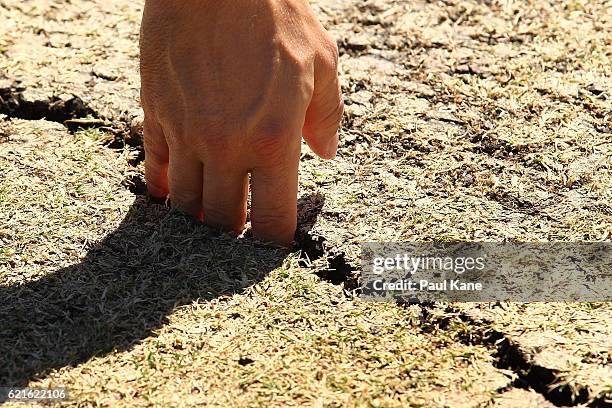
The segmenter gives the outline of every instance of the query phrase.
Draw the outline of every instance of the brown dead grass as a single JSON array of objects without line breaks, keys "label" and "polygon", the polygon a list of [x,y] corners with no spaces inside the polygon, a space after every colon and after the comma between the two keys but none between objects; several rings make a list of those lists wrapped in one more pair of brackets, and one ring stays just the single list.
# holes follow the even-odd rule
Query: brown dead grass
[{"label": "brown dead grass", "polygon": [[181,216],[128,193],[122,183],[132,170],[124,158],[102,147],[85,132],[72,136],[50,123],[16,121],[4,126],[9,138],[1,144],[3,197],[0,215],[9,222],[2,238],[10,252],[3,252],[0,312],[3,324],[0,373],[3,382],[36,386],[69,386],[72,400],[62,406],[83,405],[245,406],[262,405],[426,405],[467,405],[487,403],[511,379],[492,366],[487,347],[464,345],[442,331],[425,332],[420,329],[421,308],[399,308],[392,304],[364,302],[345,295],[341,287],[320,281],[308,268],[301,267],[295,254],[287,256],[274,249],[215,233]]},{"label": "brown dead grass", "polygon": [[[323,237],[326,255],[305,267],[297,258],[243,239],[234,241],[128,192],[126,181],[141,178],[142,169],[127,165],[134,153],[101,148],[113,136],[93,130],[70,135],[59,125],[13,120],[0,121],[0,336],[0,380],[35,385],[64,385],[74,390],[70,406],[230,405],[234,406],[517,406],[546,406],[544,397],[510,385],[516,374],[493,367],[495,348],[479,340],[491,329],[502,333],[523,352],[529,364],[540,365],[555,373],[557,386],[588,390],[588,401],[610,399],[610,304],[453,305],[470,319],[460,319],[443,306],[432,310],[365,303],[315,276],[336,253],[357,268],[360,241],[442,240],[609,241],[612,230],[612,63],[612,6],[606,1],[429,2],[320,0],[313,5],[340,44],[342,82],[347,108],[339,156],[334,162],[320,162],[305,148],[302,162],[300,196],[325,198],[310,235]],[[24,100],[46,102],[74,93],[122,135],[138,115],[137,38],[140,3],[120,1],[4,1],[0,1],[0,89],[19,86]],[[452,321],[442,327],[422,319]]]}]

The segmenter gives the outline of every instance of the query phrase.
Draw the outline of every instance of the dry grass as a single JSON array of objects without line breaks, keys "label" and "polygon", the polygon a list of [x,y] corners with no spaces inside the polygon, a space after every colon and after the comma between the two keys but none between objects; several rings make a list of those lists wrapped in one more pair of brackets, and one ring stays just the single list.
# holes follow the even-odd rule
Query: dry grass
[{"label": "dry grass", "polygon": [[2,218],[9,220],[2,238],[8,249],[1,264],[0,311],[2,330],[0,376],[5,383],[41,386],[62,385],[71,387],[73,405],[189,405],[200,403],[220,406],[328,404],[337,405],[443,405],[447,401],[462,405],[486,402],[511,380],[490,364],[491,358],[486,347],[456,343],[446,331],[422,331],[420,307],[404,309],[391,304],[365,302],[346,296],[341,287],[320,281],[308,268],[301,267],[295,254],[287,255],[244,239],[239,241],[215,233],[178,214],[129,193],[122,184],[132,171],[124,157],[99,146],[91,132],[69,135],[48,122],[8,122],[8,139],[0,145],[2,153]]},{"label": "dry grass", "polygon": [[[565,403],[590,401],[603,407],[610,398],[610,304],[440,305],[428,308],[366,303],[314,274],[329,269],[329,260],[341,260],[347,269],[358,269],[360,241],[442,240],[609,241],[612,230],[612,42],[612,8],[606,1],[429,2],[320,0],[313,6],[340,43],[342,82],[348,104],[339,157],[333,162],[322,162],[303,150],[300,196],[312,206],[303,211],[302,229],[323,243],[323,256],[306,265],[296,253],[286,254],[244,238],[236,242],[130,192],[128,186],[141,178],[142,165],[131,167],[135,154],[128,148],[113,151],[101,146],[118,137],[130,136],[131,145],[138,145],[137,39],[140,4],[116,0],[106,2],[2,1],[0,10],[0,111],[8,111],[7,95],[28,108],[11,110],[12,115],[31,119],[37,105],[49,114],[52,102],[73,100],[73,93],[110,127],[68,134],[60,124],[0,118],[0,382],[72,388],[73,398],[61,406],[187,406],[199,403],[217,406],[518,406],[547,406],[559,394]],[[524,390],[547,374],[560,394]],[[508,348],[491,343],[499,335]]]}]

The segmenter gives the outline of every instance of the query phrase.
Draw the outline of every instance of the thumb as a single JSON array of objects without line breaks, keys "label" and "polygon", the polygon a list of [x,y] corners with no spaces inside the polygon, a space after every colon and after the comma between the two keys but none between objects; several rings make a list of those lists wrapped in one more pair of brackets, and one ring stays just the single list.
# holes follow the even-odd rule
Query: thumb
[{"label": "thumb", "polygon": [[331,159],[335,157],[338,145],[338,130],[344,110],[344,105],[337,70],[338,60],[336,48],[333,58],[330,62],[320,64],[319,70],[315,70],[315,85],[312,99],[306,114],[305,123],[303,129],[303,137],[311,149],[319,156],[324,159]]}]

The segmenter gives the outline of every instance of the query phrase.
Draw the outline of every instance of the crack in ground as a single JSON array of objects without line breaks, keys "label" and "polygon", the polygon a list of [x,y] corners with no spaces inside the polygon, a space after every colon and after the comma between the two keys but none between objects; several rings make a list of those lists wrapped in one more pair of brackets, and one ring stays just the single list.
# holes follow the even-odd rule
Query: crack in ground
[{"label": "crack in ground", "polygon": [[[449,306],[445,310],[446,316],[434,316],[430,311],[433,305],[429,304],[421,304],[423,312],[423,331],[448,328],[454,317],[478,329],[476,333],[459,334],[456,339],[467,345],[482,345],[494,351],[495,364],[497,368],[509,370],[516,374],[516,378],[511,384],[499,390],[500,394],[513,388],[534,390],[556,406],[575,406],[586,403],[590,407],[598,408],[608,406],[603,397],[592,399],[589,394],[588,387],[582,386],[574,390],[567,386],[554,386],[559,377],[559,371],[532,363],[518,345],[501,332],[484,326],[483,323]],[[63,97],[54,96],[43,100],[28,100],[25,95],[26,88],[14,86],[0,88],[0,113],[12,118],[28,120],[45,120],[60,123],[72,132],[85,128],[98,127],[115,134],[115,139],[106,146],[113,149],[122,149],[126,144],[138,150],[138,155],[132,162],[133,166],[144,160],[141,131],[138,127],[123,119],[109,124],[77,96]],[[324,204],[323,196],[317,194],[307,196],[298,203],[300,224],[295,239],[295,249],[301,251],[300,261],[303,266],[310,267],[314,263],[325,265],[317,268],[316,276],[335,285],[343,285],[346,292],[359,293],[359,270],[349,263],[344,253],[329,249],[325,238],[310,232]],[[140,176],[133,176],[125,181],[125,186],[136,195],[146,195],[146,185]]]},{"label": "crack in ground", "polygon": [[[73,94],[68,94],[60,96],[55,95],[39,99],[26,97],[27,88],[21,86],[17,82],[8,86],[0,87],[0,115],[5,115],[9,118],[27,120],[44,120],[59,123],[66,127],[70,133],[92,128],[98,128],[113,135],[113,138],[104,146],[117,150],[122,150],[126,145],[134,149],[137,154],[128,162],[135,167],[144,160],[144,149],[142,141],[142,126],[136,122],[123,117],[116,120],[108,120],[89,106],[79,97]],[[128,186],[133,193],[140,194],[143,190],[141,181],[132,178],[126,181]]]},{"label": "crack in ground", "polygon": [[450,327],[454,319],[458,318],[461,322],[477,328],[476,332],[457,333],[456,339],[466,345],[479,345],[484,346],[494,351],[494,367],[511,371],[516,375],[516,379],[506,387],[499,390],[500,394],[513,388],[532,390],[540,394],[548,401],[558,407],[576,406],[584,404],[589,407],[598,408],[609,406],[602,395],[593,399],[590,395],[588,387],[580,385],[573,389],[569,386],[558,385],[560,371],[541,366],[532,362],[529,357],[521,350],[519,345],[510,339],[503,333],[485,325],[493,322],[479,321],[450,306],[444,310],[444,316],[435,316],[431,311],[433,305],[429,304],[422,307],[422,317],[423,331],[428,332],[438,329],[445,330]]},{"label": "crack in ground", "polygon": [[[129,163],[135,166],[144,160],[144,149],[142,143],[142,127],[125,120],[111,122],[107,121],[79,97],[75,95],[61,97],[53,96],[46,99],[27,99],[26,88],[14,83],[8,86],[0,87],[0,114],[5,115],[9,118],[27,120],[45,120],[62,124],[71,132],[89,128],[101,128],[115,135],[114,139],[105,145],[112,149],[123,149],[126,144],[137,150],[137,156]],[[357,289],[357,269],[350,265],[344,253],[331,253],[327,251],[324,237],[309,234],[324,203],[323,195],[316,194],[307,196],[299,201],[301,227],[296,233],[296,249],[301,250],[302,263],[309,263],[326,258],[327,266],[319,269],[315,275],[335,285],[344,284],[347,291]],[[147,190],[145,182],[140,175],[133,175],[124,180],[123,185],[136,195],[147,195]]]},{"label": "crack in ground", "polygon": [[[559,385],[560,371],[534,364],[520,348],[520,346],[503,333],[485,325],[492,322],[479,321],[450,306],[444,310],[444,316],[437,316],[432,313],[434,303],[420,303],[422,314],[422,328],[424,332],[449,329],[454,319],[458,319],[463,323],[475,328],[475,331],[457,333],[455,339],[467,345],[482,345],[493,351],[494,367],[513,372],[517,378],[508,385],[498,390],[499,395],[514,388],[536,391],[555,406],[577,406],[583,404],[595,408],[602,408],[608,405],[603,396],[591,398],[588,387],[579,385],[573,388],[569,386]],[[327,249],[327,240],[322,236],[311,233],[324,204],[324,198],[319,195],[303,197],[298,204],[298,211],[300,222],[295,238],[296,248],[301,251],[301,265],[305,267],[315,266],[317,276],[335,285],[344,285],[345,292],[359,293],[359,270],[349,263],[344,253]],[[317,267],[322,259],[324,267]]]},{"label": "crack in ground", "polygon": [[[423,332],[449,329],[454,319],[458,319],[463,323],[476,328],[475,332],[457,332],[456,339],[466,345],[482,345],[493,351],[494,367],[513,372],[517,377],[509,385],[498,390],[499,395],[513,388],[532,390],[543,396],[547,401],[556,406],[563,407],[583,405],[594,408],[601,408],[609,406],[603,396],[592,397],[587,386],[579,385],[574,387],[559,384],[560,371],[536,364],[522,351],[519,345],[501,332],[485,325],[490,322],[477,320],[450,306],[444,310],[444,316],[437,316],[432,313],[434,303],[421,303]],[[311,234],[309,223],[316,223],[316,217],[312,218],[312,213],[319,214],[310,207],[311,216],[303,219],[307,228],[299,228],[296,237],[296,248],[302,251],[301,259],[304,266],[309,267],[315,261],[324,259],[327,266],[315,273],[322,279],[336,285],[344,284],[345,291],[359,293],[359,271],[348,262],[344,253],[335,253],[326,248],[326,238]],[[314,208],[322,207],[323,203],[315,204]],[[307,202],[300,205],[308,207]]]},{"label": "crack in ground", "polygon": [[298,217],[299,223],[295,238],[295,249],[300,251],[300,266],[309,267],[315,266],[317,276],[321,279],[336,285],[344,285],[344,290],[348,292],[357,292],[359,287],[358,278],[359,274],[358,269],[349,263],[345,253],[328,249],[327,240],[322,236],[311,233],[325,202],[324,196],[319,193],[303,196],[298,202]]},{"label": "crack in ground", "polygon": [[39,120],[44,119],[48,121],[60,123],[64,125],[69,120],[91,117],[97,118],[95,111],[85,104],[82,99],[75,95],[64,97],[53,96],[48,99],[34,100],[28,100],[25,95],[26,88],[20,87],[16,85],[11,85],[10,87],[0,88],[0,113],[12,118],[28,120]]}]

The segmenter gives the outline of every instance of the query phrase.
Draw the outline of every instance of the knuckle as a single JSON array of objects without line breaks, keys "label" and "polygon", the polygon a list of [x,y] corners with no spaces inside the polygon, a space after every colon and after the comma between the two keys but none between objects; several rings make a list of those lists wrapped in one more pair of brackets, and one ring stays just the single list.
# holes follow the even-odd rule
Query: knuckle
[{"label": "knuckle", "polygon": [[203,121],[191,121],[184,123],[177,121],[173,121],[168,127],[167,133],[170,139],[168,142],[171,148],[188,149],[193,153],[210,152],[216,155],[225,153],[230,150],[232,142],[232,135],[234,132],[226,126],[217,122]]},{"label": "knuckle", "polygon": [[287,149],[288,139],[291,134],[291,127],[279,121],[267,121],[259,126],[253,134],[251,142],[253,148],[257,153],[265,155],[269,158],[282,158]]},{"label": "knuckle", "polygon": [[324,44],[324,55],[323,59],[326,65],[332,70],[337,71],[339,63],[339,51],[337,43],[332,39],[328,37]]},{"label": "knuckle", "polygon": [[284,119],[267,118],[262,121],[257,127],[254,134],[258,137],[263,138],[267,136],[267,139],[271,139],[277,141],[284,138],[290,131],[291,126]]},{"label": "knuckle", "polygon": [[237,130],[232,128],[226,119],[210,117],[193,124],[189,126],[190,131],[190,135],[195,135],[202,134],[191,144],[199,145],[206,151],[215,153],[216,154],[221,154],[227,151],[232,143],[233,137],[237,132]]},{"label": "knuckle", "polygon": [[280,137],[267,135],[263,136],[259,136],[253,140],[253,149],[259,157],[264,157],[268,164],[274,164],[282,162],[285,156],[285,144]]},{"label": "knuckle", "polygon": [[[159,120],[159,125],[157,128],[163,135],[166,144],[171,148],[176,145],[181,143],[183,136],[185,133],[185,128],[181,121],[174,120],[172,115],[166,115],[162,114],[157,116]],[[145,141],[147,138],[146,133],[145,135]],[[152,141],[152,144],[155,144],[155,141]]]},{"label": "knuckle", "polygon": [[201,143],[203,148],[208,152],[212,152],[216,154],[221,154],[225,153],[229,150],[230,144],[230,134],[225,132],[218,132],[212,132],[203,137]]}]

